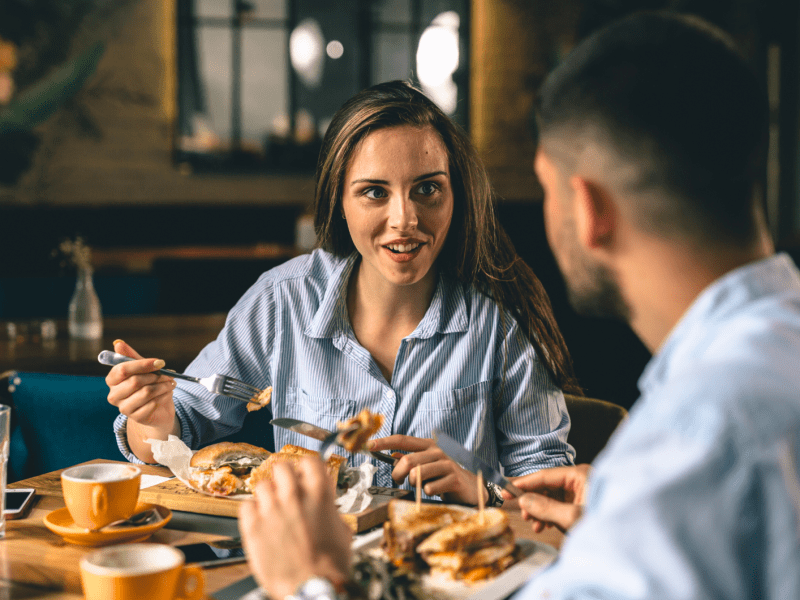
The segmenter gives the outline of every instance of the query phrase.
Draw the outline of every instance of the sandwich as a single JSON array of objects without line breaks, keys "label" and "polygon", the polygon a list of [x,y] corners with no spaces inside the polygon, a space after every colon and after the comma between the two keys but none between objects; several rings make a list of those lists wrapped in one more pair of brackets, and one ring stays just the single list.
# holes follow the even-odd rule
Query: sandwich
[{"label": "sandwich", "polygon": [[248,482],[253,470],[271,455],[270,451],[250,444],[244,443],[221,442],[206,447],[194,453],[190,461],[189,481],[196,489],[213,494],[228,496],[249,491]]},{"label": "sandwich", "polygon": [[[248,480],[248,491],[252,491],[261,480],[272,480],[272,471],[273,467],[276,462],[287,462],[290,464],[295,464],[307,456],[319,456],[318,452],[294,445],[288,443],[278,452],[272,454],[268,457],[253,471]],[[343,473],[342,465],[347,461],[343,456],[332,454],[326,463],[328,475],[334,485],[338,484]]]},{"label": "sandwich", "polygon": [[247,408],[248,412],[251,412],[259,410],[270,403],[272,394],[272,386],[266,388],[251,398],[251,399],[247,404]]},{"label": "sandwich", "polygon": [[364,450],[366,442],[374,435],[378,432],[382,425],[384,419],[382,415],[372,413],[367,409],[363,409],[359,414],[344,422],[338,423],[338,429],[343,432],[339,438],[338,443],[350,453],[356,453]]},{"label": "sandwich", "polygon": [[429,567],[433,576],[441,576],[448,579],[462,580],[468,583],[476,583],[497,575],[518,560],[518,554],[506,512],[496,508],[490,508],[481,513],[475,513],[460,521],[441,528],[429,536],[417,546],[416,550]]},{"label": "sandwich", "polygon": [[426,566],[417,552],[418,545],[429,536],[441,528],[465,520],[473,511],[466,507],[435,504],[421,504],[418,509],[415,501],[394,499],[388,504],[388,520],[384,522],[383,550],[388,560],[396,566],[408,568],[418,572]]}]

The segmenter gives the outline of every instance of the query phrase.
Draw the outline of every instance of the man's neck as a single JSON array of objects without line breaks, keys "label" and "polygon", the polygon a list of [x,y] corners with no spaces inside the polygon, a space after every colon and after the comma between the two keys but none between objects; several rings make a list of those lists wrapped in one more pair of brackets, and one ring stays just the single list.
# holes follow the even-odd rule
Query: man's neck
[{"label": "man's neck", "polygon": [[745,249],[729,247],[712,250],[688,246],[679,248],[674,241],[652,239],[642,240],[637,252],[631,254],[630,260],[619,271],[620,283],[631,312],[630,326],[653,354],[658,350],[681,318],[701,293],[715,281],[730,271],[747,264],[767,257],[775,252],[771,244],[759,243]]}]

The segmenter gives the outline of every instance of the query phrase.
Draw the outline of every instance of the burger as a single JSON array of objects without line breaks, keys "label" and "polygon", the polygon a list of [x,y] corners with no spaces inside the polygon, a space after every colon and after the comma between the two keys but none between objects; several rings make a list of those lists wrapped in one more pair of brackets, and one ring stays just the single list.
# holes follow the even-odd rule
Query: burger
[{"label": "burger", "polygon": [[273,454],[266,449],[245,443],[222,442],[205,447],[194,454],[190,461],[189,483],[196,489],[212,494],[228,496],[249,491],[248,482],[254,469],[260,465]]}]

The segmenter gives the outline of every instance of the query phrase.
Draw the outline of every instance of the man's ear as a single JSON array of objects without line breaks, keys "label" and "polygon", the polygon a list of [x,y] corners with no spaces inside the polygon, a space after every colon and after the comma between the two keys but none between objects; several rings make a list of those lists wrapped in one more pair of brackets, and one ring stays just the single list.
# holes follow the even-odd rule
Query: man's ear
[{"label": "man's ear", "polygon": [[608,244],[611,239],[615,222],[615,212],[613,204],[602,190],[591,182],[575,174],[569,181],[573,194],[573,204],[577,236],[583,246],[590,249],[597,249]]}]

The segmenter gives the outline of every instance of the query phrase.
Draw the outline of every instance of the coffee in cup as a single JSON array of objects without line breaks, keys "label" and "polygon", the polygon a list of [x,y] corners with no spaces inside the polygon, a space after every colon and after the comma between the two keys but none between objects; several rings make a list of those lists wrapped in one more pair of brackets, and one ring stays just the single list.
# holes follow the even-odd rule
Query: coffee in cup
[{"label": "coffee in cup", "polygon": [[115,521],[127,519],[134,514],[138,498],[142,470],[132,465],[104,463],[77,466],[64,470],[61,475],[62,488],[65,504],[76,526],[90,530],[95,530]]},{"label": "coffee in cup", "polygon": [[184,554],[170,545],[148,543],[122,544],[101,549],[86,556],[80,561],[80,571],[85,600],[177,600],[197,600],[204,597],[204,576],[201,568],[194,566],[184,566]]}]

